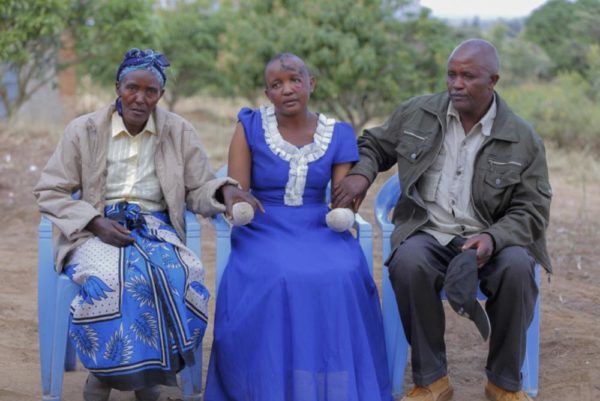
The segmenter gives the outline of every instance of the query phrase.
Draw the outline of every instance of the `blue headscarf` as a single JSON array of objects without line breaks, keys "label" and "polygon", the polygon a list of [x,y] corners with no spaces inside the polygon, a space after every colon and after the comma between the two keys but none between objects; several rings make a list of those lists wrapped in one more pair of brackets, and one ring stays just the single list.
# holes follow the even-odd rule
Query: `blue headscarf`
[{"label": "blue headscarf", "polygon": [[[158,78],[161,88],[163,88],[166,82],[166,76],[164,71],[170,64],[167,58],[160,53],[150,49],[144,51],[137,48],[132,48],[126,52],[122,62],[119,67],[116,74],[116,81],[120,82],[125,75],[133,71],[142,69],[151,71]],[[121,99],[119,96],[116,101],[116,109],[118,114],[122,116],[122,106]]]},{"label": "blue headscarf", "polygon": [[123,77],[130,72],[142,69],[148,70],[154,73],[159,80],[162,89],[166,82],[166,76],[164,71],[170,64],[166,57],[160,53],[150,49],[144,51],[136,48],[131,48],[125,55],[117,71],[116,77],[116,81],[120,82]]}]

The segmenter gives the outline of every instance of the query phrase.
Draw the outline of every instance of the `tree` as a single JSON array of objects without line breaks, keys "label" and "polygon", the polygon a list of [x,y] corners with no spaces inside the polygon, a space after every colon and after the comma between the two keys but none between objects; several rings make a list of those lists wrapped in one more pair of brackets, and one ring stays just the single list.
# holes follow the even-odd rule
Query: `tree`
[{"label": "tree", "polygon": [[0,84],[0,100],[10,119],[35,92],[55,78],[57,69],[64,68],[57,56],[61,45],[61,34],[67,33],[75,38],[76,52],[76,59],[72,61],[103,83],[113,83],[116,67],[129,47],[151,45],[156,37],[154,30],[157,26],[153,21],[153,0],[130,0],[125,2],[118,0],[31,0],[27,1],[11,0],[3,0],[0,6],[0,79],[10,72],[17,77],[17,92],[14,99],[9,98],[9,90],[3,78]]},{"label": "tree", "polygon": [[350,122],[358,132],[371,118],[385,115],[402,100],[432,86],[429,74],[432,69],[419,70],[415,68],[415,57],[425,65],[437,62],[439,39],[447,35],[448,30],[442,29],[442,23],[426,23],[429,15],[422,15],[420,22],[409,24],[398,19],[405,1],[365,0],[307,0],[300,2],[285,0],[244,0],[237,3],[226,34],[222,38],[223,51],[219,57],[235,93],[255,101],[262,87],[264,64],[278,52],[292,52],[303,58],[317,79],[317,87],[313,99],[316,106],[342,120]]},{"label": "tree", "polygon": [[194,95],[203,90],[213,93],[219,92],[225,83],[222,75],[217,67],[219,47],[219,37],[225,30],[225,22],[222,14],[213,8],[209,0],[201,0],[192,2],[178,2],[173,9],[164,9],[159,12],[162,27],[159,42],[159,49],[173,62],[169,72],[173,78],[168,86],[167,94],[164,98],[170,110],[173,110],[177,102],[181,97]]},{"label": "tree", "polygon": [[71,12],[69,16],[69,28],[72,32],[75,40],[78,68],[79,73],[90,75],[94,81],[103,86],[114,85],[116,70],[127,50],[134,47],[142,49],[155,48],[158,42],[160,22],[156,13],[154,0],[71,0]]},{"label": "tree", "polygon": [[[4,0],[0,5],[0,101],[9,119],[34,93],[53,79],[55,75],[55,63],[57,51],[60,41],[60,34],[65,25],[64,19],[68,12],[68,2],[64,0],[32,0],[27,2],[16,0]],[[11,72],[16,78],[16,92],[13,99],[9,94],[10,89],[4,79]]]},{"label": "tree", "polygon": [[579,0],[575,2],[564,0],[550,0],[531,15],[526,22],[526,38],[542,47],[556,65],[555,73],[575,71],[584,76],[589,68],[587,57],[590,45],[600,43],[600,3],[596,0]]},{"label": "tree", "polygon": [[538,45],[530,41],[524,39],[522,34],[520,34],[511,29],[511,25],[504,21],[500,21],[494,25],[489,33],[489,40],[496,46],[501,60],[500,73],[500,85],[504,87],[514,85],[520,85],[536,80],[549,78],[552,69],[554,65],[545,51]]}]

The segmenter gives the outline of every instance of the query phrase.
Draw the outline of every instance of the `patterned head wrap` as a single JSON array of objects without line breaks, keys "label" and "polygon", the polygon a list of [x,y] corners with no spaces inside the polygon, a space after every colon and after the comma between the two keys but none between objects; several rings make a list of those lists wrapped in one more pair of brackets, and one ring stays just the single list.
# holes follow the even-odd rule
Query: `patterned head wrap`
[{"label": "patterned head wrap", "polygon": [[116,81],[120,82],[126,74],[133,71],[143,69],[153,72],[159,80],[161,88],[163,88],[166,82],[166,76],[164,71],[170,64],[166,57],[160,53],[150,49],[144,51],[136,48],[131,48],[125,55],[117,71],[116,77]]}]

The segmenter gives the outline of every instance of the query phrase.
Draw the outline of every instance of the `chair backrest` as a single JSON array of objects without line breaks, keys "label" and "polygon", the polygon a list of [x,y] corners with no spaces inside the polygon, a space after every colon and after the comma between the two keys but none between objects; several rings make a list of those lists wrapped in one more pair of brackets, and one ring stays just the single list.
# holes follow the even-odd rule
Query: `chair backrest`
[{"label": "chair backrest", "polygon": [[382,230],[393,230],[393,226],[389,218],[391,210],[394,208],[400,196],[401,190],[401,186],[397,175],[392,175],[381,187],[376,196],[374,209],[376,220]]}]

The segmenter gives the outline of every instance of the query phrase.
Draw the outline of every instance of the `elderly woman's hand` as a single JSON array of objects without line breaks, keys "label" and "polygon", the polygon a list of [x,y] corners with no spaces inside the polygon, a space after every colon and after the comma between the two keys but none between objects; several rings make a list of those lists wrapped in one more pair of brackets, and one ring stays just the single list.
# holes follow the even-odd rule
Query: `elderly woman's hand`
[{"label": "elderly woman's hand", "polygon": [[108,218],[100,216],[97,216],[86,225],[86,229],[92,233],[105,243],[118,247],[123,247],[135,242],[134,238],[130,235],[131,233],[128,229],[117,222]]},{"label": "elderly woman's hand", "polygon": [[260,201],[247,191],[244,190],[234,185],[227,184],[220,188],[223,195],[224,203],[226,207],[226,213],[227,217],[231,218],[233,205],[238,202],[247,202],[252,206],[254,210],[258,209],[264,213],[264,209]]}]

